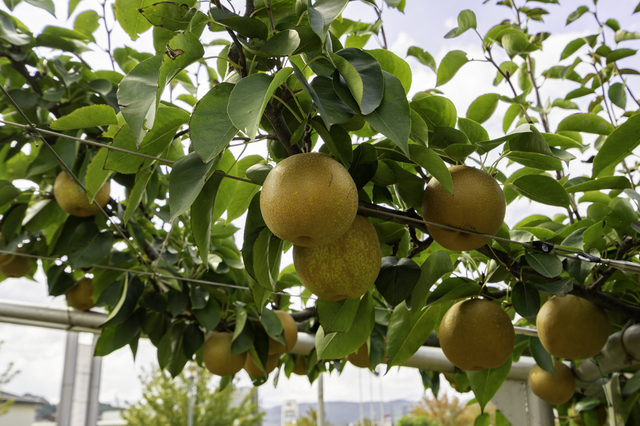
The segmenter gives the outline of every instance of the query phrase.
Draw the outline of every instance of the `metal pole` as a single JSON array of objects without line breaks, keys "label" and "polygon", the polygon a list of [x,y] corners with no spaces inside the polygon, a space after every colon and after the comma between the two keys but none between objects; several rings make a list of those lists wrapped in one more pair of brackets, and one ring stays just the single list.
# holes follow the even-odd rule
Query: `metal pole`
[{"label": "metal pole", "polygon": [[[99,415],[99,399],[101,376],[101,371],[102,357],[93,357],[92,361],[91,370],[89,394],[88,407],[86,426],[96,426]],[[95,349],[95,345],[98,339],[97,333],[94,337],[93,349]]]},{"label": "metal pole", "polygon": [[325,423],[324,420],[325,419],[324,404],[323,375],[321,372],[318,377],[318,396],[317,419],[317,426],[324,426]]},{"label": "metal pole", "polygon": [[384,426],[384,418],[385,420],[384,413],[383,396],[383,392],[382,377],[378,375],[377,377],[378,377],[380,388],[380,426]]},{"label": "metal pole", "polygon": [[376,424],[374,416],[373,393],[373,380],[372,378],[373,374],[368,370],[370,394],[370,404],[369,402],[370,408],[370,416],[371,426],[375,426]]},{"label": "metal pole", "polygon": [[358,370],[359,382],[359,392],[360,400],[359,404],[360,414],[360,422],[361,426],[364,426],[364,415],[363,400],[362,379],[362,370],[360,369]]},{"label": "metal pole", "polygon": [[188,426],[193,426],[193,420],[194,398],[194,382],[195,376],[193,373],[190,377],[189,390],[189,395],[188,416]]},{"label": "metal pole", "polygon": [[70,426],[75,378],[75,370],[77,358],[78,346],[78,332],[68,332],[67,334],[62,384],[60,398],[60,402],[58,406],[57,422],[57,426]]}]

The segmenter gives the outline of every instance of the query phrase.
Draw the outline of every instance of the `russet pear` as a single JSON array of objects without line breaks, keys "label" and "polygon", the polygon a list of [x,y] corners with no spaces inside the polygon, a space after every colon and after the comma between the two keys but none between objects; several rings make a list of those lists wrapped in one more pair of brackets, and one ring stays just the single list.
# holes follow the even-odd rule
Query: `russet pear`
[{"label": "russet pear", "polygon": [[381,264],[381,252],[375,228],[368,219],[363,216],[358,215],[346,233],[330,244],[312,247],[294,246],[293,255],[295,269],[301,281],[306,288],[321,299],[328,301],[336,301],[348,298],[359,298],[367,292],[378,276]]},{"label": "russet pear", "polygon": [[243,368],[248,357],[246,352],[232,355],[231,348],[233,337],[232,333],[224,332],[212,332],[204,343],[202,355],[205,366],[212,374],[223,376],[232,375],[237,373]]},{"label": "russet pear", "polygon": [[255,363],[250,355],[247,355],[246,360],[244,365],[244,369],[252,376],[261,377],[265,377],[269,374],[277,367],[279,359],[279,354],[273,354],[268,356],[265,368],[266,372],[261,370]]},{"label": "russet pear", "polygon": [[[16,254],[8,254],[0,256],[0,273],[8,278],[19,278],[24,277],[30,273],[33,267],[33,258]],[[17,252],[22,253],[23,249],[18,249]]]},{"label": "russet pear", "polygon": [[352,223],[358,209],[358,193],[357,188],[349,173],[342,164],[322,153],[313,152],[293,155],[283,160],[272,169],[265,180],[260,197],[261,212],[267,226],[273,234],[282,239],[301,246],[316,246],[330,243],[345,233]]},{"label": "russet pear", "polygon": [[544,370],[536,364],[531,369],[528,376],[528,384],[534,394],[551,405],[559,405],[568,402],[574,396],[576,385],[574,375],[570,368],[561,362],[556,360],[554,369],[555,375]]},{"label": "russet pear", "polygon": [[67,305],[75,309],[86,311],[94,307],[95,305],[92,298],[93,294],[93,289],[92,280],[89,278],[83,278],[78,281],[68,290],[65,293]]},{"label": "russet pear", "polygon": [[462,370],[480,370],[486,368],[496,368],[500,366],[510,358],[515,344],[515,334],[513,325],[509,317],[503,309],[497,305],[484,299],[469,299],[454,304],[445,314],[439,327],[438,336],[443,353],[450,362]]},{"label": "russet pear", "polygon": [[[84,192],[66,172],[62,171],[58,175],[54,183],[54,196],[63,211],[73,216],[82,217],[87,217],[95,215],[100,210],[94,203],[90,202],[86,192]],[[106,182],[95,195],[95,202],[103,207],[108,203],[110,196],[110,183]]]},{"label": "russet pear", "polygon": [[[491,175],[482,170],[462,165],[457,165],[449,168],[453,182],[453,194],[449,194],[441,183],[434,178],[430,180],[423,195],[422,204],[422,214],[425,221],[490,235],[495,235],[502,225],[506,210],[506,201],[500,185]],[[468,251],[478,249],[489,242],[490,238],[479,236],[458,231],[447,230],[433,225],[427,225],[428,232],[438,244],[450,250],[461,251]]]}]

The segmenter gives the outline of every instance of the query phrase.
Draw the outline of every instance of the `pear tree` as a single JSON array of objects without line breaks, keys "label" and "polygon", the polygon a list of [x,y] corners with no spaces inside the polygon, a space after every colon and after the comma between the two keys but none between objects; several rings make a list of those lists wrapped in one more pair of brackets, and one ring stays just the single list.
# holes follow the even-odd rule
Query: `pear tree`
[{"label": "pear tree", "polygon": [[[464,299],[484,299],[506,313],[517,328],[536,328],[536,316],[547,300],[568,295],[590,302],[607,314],[609,341],[622,341],[640,317],[638,151],[640,140],[638,49],[640,34],[624,24],[629,15],[637,19],[640,6],[623,0],[608,8],[593,0],[567,12],[559,0],[490,0],[457,13],[457,26],[446,34],[428,29],[429,37],[449,52],[442,56],[419,42],[395,52],[387,43],[388,15],[400,20],[439,6],[418,0],[336,0],[156,1],[104,0],[95,11],[79,0],[68,2],[69,21],[60,20],[35,31],[19,12],[39,8],[58,17],[60,4],[14,0],[0,8],[0,278],[33,277],[37,266],[45,273],[50,296],[63,296],[81,279],[92,278],[92,304],[109,312],[95,351],[101,357],[127,345],[135,352],[142,335],[157,347],[159,367],[177,377],[190,359],[206,365],[205,354],[222,352],[222,347],[204,343],[212,336],[225,335],[225,357],[237,356],[253,364],[255,386],[268,380],[265,368],[291,375],[300,357],[293,354],[277,310],[290,313],[298,330],[315,335],[315,347],[303,361],[310,382],[326,371],[341,373],[348,355],[367,347],[370,368],[402,366],[435,333],[449,308]],[[340,257],[359,260],[367,250],[377,259],[361,261],[375,269],[361,290],[346,297],[319,297],[306,288],[290,259],[311,234],[296,242],[271,225],[273,218],[283,224],[310,222],[312,231],[336,241],[358,216],[376,236],[366,249],[355,244]],[[513,360],[532,355],[541,370],[553,373],[556,359],[534,335],[517,333],[510,358],[500,367],[454,374],[486,404],[503,382]],[[618,420],[640,423],[637,353],[631,353],[603,375]],[[325,185],[310,164],[275,186],[282,194],[265,201],[279,166],[313,152],[337,168],[350,185],[343,187],[336,171]],[[460,206],[444,201],[456,196],[451,170],[463,165],[479,169],[497,189],[489,198],[474,189],[465,192],[472,202]],[[557,406],[561,416],[573,405],[588,422],[594,419],[606,396],[577,388],[569,401]],[[350,284],[348,274],[326,254],[311,256],[312,269]],[[472,84],[485,92],[462,105],[453,95],[467,69],[478,73]],[[482,242],[476,247],[441,245],[436,234],[462,233]],[[340,226],[328,222],[328,211],[350,196],[352,208]],[[589,30],[569,41],[557,35],[559,21],[570,28],[578,23]],[[426,387],[439,388],[439,373],[418,370]],[[497,218],[486,207],[503,203],[507,214],[486,229],[480,226]],[[424,200],[425,190],[439,184],[442,194],[434,204]],[[94,213],[82,215],[67,207],[78,197]],[[288,195],[305,196],[317,188],[325,200],[300,202]],[[457,39],[477,46],[473,53],[454,49]],[[140,37],[150,42],[147,51],[127,46]],[[285,354],[269,354],[270,340],[285,346]],[[550,329],[581,329],[567,318]],[[432,221],[421,215],[432,208],[445,212]],[[29,259],[28,268],[10,267],[17,258]],[[470,228],[450,217],[481,221]],[[418,77],[426,74],[435,84],[427,88]],[[546,52],[563,44],[551,62]],[[60,178],[68,181],[64,191],[58,190]]]}]

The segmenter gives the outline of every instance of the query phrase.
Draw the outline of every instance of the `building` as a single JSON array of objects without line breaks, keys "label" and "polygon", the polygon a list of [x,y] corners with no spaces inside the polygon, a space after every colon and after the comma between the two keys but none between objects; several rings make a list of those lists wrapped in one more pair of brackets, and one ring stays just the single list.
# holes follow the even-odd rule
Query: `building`
[{"label": "building", "polygon": [[0,403],[3,403],[7,401],[13,401],[12,405],[9,407],[8,412],[3,415],[0,415],[0,426],[31,426],[33,423],[36,416],[36,410],[40,405],[45,405],[45,401],[42,398],[30,396],[20,396],[4,392],[0,392]]}]

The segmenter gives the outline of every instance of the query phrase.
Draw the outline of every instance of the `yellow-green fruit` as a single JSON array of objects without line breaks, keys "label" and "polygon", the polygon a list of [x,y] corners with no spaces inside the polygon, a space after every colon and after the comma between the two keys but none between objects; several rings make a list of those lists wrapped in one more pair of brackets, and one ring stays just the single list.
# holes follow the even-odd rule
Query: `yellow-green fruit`
[{"label": "yellow-green fruit", "polygon": [[16,255],[4,255],[0,257],[0,273],[6,277],[11,278],[20,278],[29,274],[33,267],[33,259],[29,257]]},{"label": "yellow-green fruit", "polygon": [[357,367],[362,368],[371,368],[371,365],[369,355],[368,347],[366,341],[363,345],[354,352],[348,355],[347,356],[347,360]]},{"label": "yellow-green fruit", "polygon": [[328,301],[336,301],[348,298],[359,298],[368,290],[378,276],[381,264],[381,253],[375,229],[368,219],[358,214],[346,233],[332,243],[320,246],[310,247],[294,246],[293,255],[295,269],[301,281],[306,288],[321,299]]},{"label": "yellow-green fruit", "polygon": [[68,290],[65,293],[67,305],[75,309],[85,311],[94,307],[95,305],[92,298],[93,294],[93,289],[92,280],[88,278],[83,278],[78,281]]},{"label": "yellow-green fruit", "polygon": [[[480,169],[460,165],[449,167],[453,182],[453,194],[447,193],[443,185],[434,178],[429,182],[423,195],[422,204],[423,220],[431,222],[490,235],[495,235],[502,225],[506,210],[506,202],[500,185],[491,175]],[[458,231],[451,231],[435,226],[427,225],[428,231],[437,243],[450,250],[461,251],[470,251],[481,247],[491,240],[486,237],[482,237]]]},{"label": "yellow-green fruit", "polygon": [[484,299],[469,299],[454,304],[445,314],[440,324],[439,333],[440,346],[448,360],[462,370],[480,370],[486,368],[497,368],[509,359],[513,351],[515,340],[515,334],[513,326],[509,317],[499,306]]},{"label": "yellow-green fruit", "polygon": [[233,337],[232,333],[222,332],[212,332],[204,344],[202,353],[203,361],[207,369],[213,374],[221,376],[233,375],[240,371],[244,366],[245,362],[248,357],[246,352],[232,355],[231,348]]},{"label": "yellow-green fruit", "polygon": [[572,295],[561,297],[553,296],[539,310],[536,321],[538,336],[547,352],[558,358],[573,359],[589,359],[599,353],[606,343],[609,337],[609,320],[604,310],[588,300]]},{"label": "yellow-green fruit", "polygon": [[357,187],[346,169],[339,162],[324,154],[315,152],[293,155],[279,162],[268,175],[263,185],[260,200],[261,212],[267,226],[277,237],[301,246],[316,246],[330,243],[345,233],[356,216],[358,205]]},{"label": "yellow-green fruit", "polygon": [[528,378],[529,386],[534,394],[543,400],[553,405],[559,405],[569,401],[573,397],[575,390],[575,379],[571,369],[561,362],[555,360],[555,375],[548,372],[536,365],[530,370]]},{"label": "yellow-green fruit", "polygon": [[244,368],[250,375],[258,377],[265,377],[273,371],[277,367],[279,359],[279,354],[274,354],[268,356],[265,368],[266,369],[266,373],[258,368],[258,367],[254,362],[251,356],[247,356],[245,361]]},{"label": "yellow-green fruit", "polygon": [[284,311],[276,310],[275,313],[279,318],[283,326],[285,342],[286,342],[286,348],[282,343],[278,342],[271,338],[269,338],[269,355],[276,354],[280,354],[288,352],[296,345],[298,337],[298,330],[296,322],[290,314]]},{"label": "yellow-green fruit", "polygon": [[[100,210],[95,204],[90,202],[86,192],[82,191],[79,187],[67,173],[63,171],[57,177],[54,183],[54,196],[63,211],[71,215],[79,217],[86,217],[95,215]],[[107,181],[95,195],[95,200],[102,208],[108,203],[110,195],[110,185]]]},{"label": "yellow-green fruit", "polygon": [[297,375],[306,376],[307,374],[307,357],[303,355],[298,355],[293,369],[292,372]]}]

